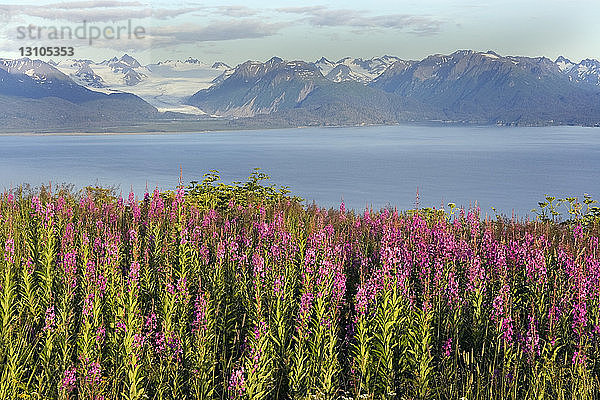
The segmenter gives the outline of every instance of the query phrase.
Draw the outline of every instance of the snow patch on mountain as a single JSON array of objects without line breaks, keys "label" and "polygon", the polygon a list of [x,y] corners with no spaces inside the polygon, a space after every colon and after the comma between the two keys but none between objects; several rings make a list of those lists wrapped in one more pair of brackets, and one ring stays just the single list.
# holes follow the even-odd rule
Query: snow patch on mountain
[{"label": "snow patch on mountain", "polygon": [[567,75],[572,82],[600,86],[600,61],[593,59],[585,59],[578,63],[574,63],[562,56],[561,56],[556,59],[555,63],[561,71]]},{"label": "snow patch on mountain", "polygon": [[184,101],[198,90],[212,85],[214,80],[229,67],[223,63],[216,63],[211,66],[191,57],[183,61],[177,60],[166,60],[154,64],[142,65],[134,58],[126,54],[119,58],[115,57],[98,63],[88,60],[80,60],[66,59],[57,63],[56,68],[72,78],[77,83],[90,89],[106,93],[123,92],[135,94],[154,106],[161,111],[169,111],[193,114],[204,114],[200,109],[184,104]]},{"label": "snow patch on mountain", "polygon": [[333,62],[324,57],[316,61],[315,65],[327,79],[336,82],[353,81],[366,84],[372,81],[382,74],[386,70],[397,61],[402,61],[397,57],[386,55],[370,59],[354,58],[348,57],[338,60],[337,62]]},{"label": "snow patch on mountain", "polygon": [[40,60],[32,60],[28,58],[24,58],[13,60],[0,58],[0,68],[11,74],[21,74],[26,75],[38,82],[42,84],[53,79],[59,79],[64,80],[69,78],[67,76],[53,66]]}]

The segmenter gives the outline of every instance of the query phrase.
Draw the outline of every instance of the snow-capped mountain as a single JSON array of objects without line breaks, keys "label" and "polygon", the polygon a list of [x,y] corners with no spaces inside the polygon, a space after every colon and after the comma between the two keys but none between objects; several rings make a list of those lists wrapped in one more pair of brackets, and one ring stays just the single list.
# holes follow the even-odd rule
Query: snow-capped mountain
[{"label": "snow-capped mountain", "polygon": [[123,92],[135,94],[154,106],[161,111],[172,111],[196,114],[203,114],[199,109],[184,104],[184,100],[200,89],[211,86],[214,80],[230,67],[223,63],[215,63],[212,67],[196,59],[190,58],[183,61],[177,60],[167,60],[153,64],[143,65],[133,57],[126,54],[119,58],[115,57],[98,63],[88,60],[62,60],[56,64],[56,68],[73,79],[77,83],[88,88],[106,93]]},{"label": "snow-capped mountain", "polygon": [[222,62],[215,62],[211,67],[211,68],[216,69],[230,69],[232,68],[228,65]]},{"label": "snow-capped mountain", "polygon": [[[21,128],[30,127],[45,128],[49,127],[82,126],[122,123],[132,121],[145,121],[159,117],[157,110],[139,97],[129,93],[118,93],[106,94],[80,85],[64,73],[57,69],[55,65],[39,60],[22,59],[13,60],[0,59],[0,101],[2,105],[0,112],[0,126],[9,126]],[[73,63],[72,68],[77,68],[81,76],[85,74],[86,62]]]},{"label": "snow-capped mountain", "polygon": [[315,64],[326,78],[334,82],[353,81],[366,84],[372,81],[380,75],[393,64],[402,60],[398,57],[383,55],[385,56],[368,59],[346,57],[336,62],[333,62],[323,57],[315,62]]},{"label": "snow-capped mountain", "polygon": [[0,59],[0,94],[30,98],[37,98],[52,97],[61,98],[70,101],[86,101],[95,99],[105,95],[87,89],[79,85],[68,76],[60,71],[55,66],[40,60],[32,60],[28,58],[15,59],[17,60]]},{"label": "snow-capped mountain", "polygon": [[94,63],[90,60],[64,60],[58,63],[51,61],[52,65],[60,69],[72,79],[79,84],[91,88],[103,88],[107,85],[103,78],[94,71],[89,65]]},{"label": "snow-capped mountain", "polygon": [[600,86],[600,61],[593,59],[585,59],[576,64],[560,55],[555,62],[559,69],[569,77],[573,82],[593,85],[596,86]]},{"label": "snow-capped mountain", "polygon": [[562,56],[559,56],[555,61],[555,63],[559,68],[562,72],[569,71],[575,64],[568,59]]},{"label": "snow-capped mountain", "polygon": [[437,54],[428,57],[407,67],[396,64],[370,84],[372,86],[401,97],[414,99],[439,109],[451,120],[491,122],[502,124],[537,124],[572,123],[576,121],[587,124],[596,124],[600,117],[600,92],[597,88],[593,90],[573,82],[562,68],[568,68],[569,62],[565,58],[557,63],[545,57],[502,56],[493,52],[477,52],[469,50],[461,50],[448,55]]},{"label": "snow-capped mountain", "polygon": [[555,62],[545,57],[502,56],[492,51],[483,52],[460,50],[448,55],[440,54],[431,55],[420,61],[405,61],[393,56],[369,60],[346,58],[335,62],[322,58],[314,63],[299,61],[286,61],[276,57],[265,62],[249,61],[239,65],[233,70],[227,70],[209,89],[201,90],[189,99],[188,103],[214,115],[229,117],[249,117],[268,114],[280,118],[300,118],[334,120],[342,114],[348,121],[364,120],[378,112],[377,120],[401,119],[418,120],[430,118],[443,120],[506,124],[534,124],[573,123],[596,124],[600,119],[600,88],[592,90],[577,83],[566,74],[578,72],[576,79],[592,78],[597,64],[591,60],[585,60],[576,66],[569,67],[570,62],[566,59]]},{"label": "snow-capped mountain", "polygon": [[69,79],[66,75],[62,73],[50,64],[39,60],[32,60],[28,58],[24,58],[13,60],[0,58],[0,68],[5,70],[7,73],[16,75],[23,74],[40,83],[43,83],[49,80],[56,79],[65,80]]},{"label": "snow-capped mountain", "polygon": [[[254,117],[298,125],[317,124],[378,123],[435,120],[506,124],[569,124],[600,125],[600,61],[588,58],[577,63],[561,57],[553,61],[544,57],[503,56],[491,51],[460,50],[450,54],[435,54],[418,61],[406,61],[396,57],[386,56],[369,59],[353,58],[331,61],[323,57],[315,62],[284,60],[275,56],[266,62],[247,61],[232,68],[223,63],[206,64],[197,59],[170,60],[144,65],[131,56],[114,57],[101,62],[79,59],[46,62],[24,58],[16,60],[0,59],[0,95],[14,102],[12,118],[18,118],[25,102],[36,99],[46,111],[45,116],[54,107],[72,116],[70,120],[84,121],[87,117],[106,121],[104,110],[109,106],[114,120],[120,115],[155,115],[156,109],[231,118]],[[25,118],[34,118],[36,113],[30,110]],[[68,102],[57,105],[58,98]],[[19,97],[19,105],[12,100]]]},{"label": "snow-capped mountain", "polygon": [[[299,60],[289,61],[274,57],[265,62],[247,61],[221,76],[219,82],[207,89],[200,90],[189,99],[188,103],[217,116],[240,118],[261,116],[286,123],[337,125],[345,123],[386,123],[396,120],[399,110],[414,109],[402,100],[394,98],[381,91],[355,81],[335,82],[326,78],[315,64]],[[334,68],[347,69],[347,65],[339,65]]]},{"label": "snow-capped mountain", "polygon": [[138,61],[126,54],[120,59],[116,57],[96,63],[91,60],[65,59],[55,63],[56,68],[68,75],[76,82],[81,85],[97,89],[105,88],[108,89],[117,89],[114,91],[121,91],[121,88],[127,86],[134,86],[138,84],[146,78],[148,72],[146,68],[141,66]]},{"label": "snow-capped mountain", "polygon": [[301,61],[285,61],[278,57],[274,57],[264,63],[255,61],[248,61],[224,72],[210,88],[199,91],[188,99],[189,104],[196,106],[213,114],[232,117],[248,117],[260,114],[267,114],[292,107],[303,101],[314,89],[317,83],[327,81],[314,64]]}]

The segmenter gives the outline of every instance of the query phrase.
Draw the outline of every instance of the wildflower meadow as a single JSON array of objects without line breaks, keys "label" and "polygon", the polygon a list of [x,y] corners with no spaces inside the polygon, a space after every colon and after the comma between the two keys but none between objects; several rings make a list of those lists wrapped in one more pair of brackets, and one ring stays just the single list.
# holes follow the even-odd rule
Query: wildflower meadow
[{"label": "wildflower meadow", "polygon": [[598,218],[590,218],[591,200],[562,223],[545,214],[532,220],[483,216],[478,209],[353,211],[306,206],[283,190],[261,185],[262,175],[255,173],[246,184],[223,185],[214,172],[201,182],[169,192],[154,191],[142,197],[114,195],[111,191],[92,187],[77,193],[63,189],[15,190],[0,195],[0,399],[420,399],[595,399],[600,391],[600,255]]}]

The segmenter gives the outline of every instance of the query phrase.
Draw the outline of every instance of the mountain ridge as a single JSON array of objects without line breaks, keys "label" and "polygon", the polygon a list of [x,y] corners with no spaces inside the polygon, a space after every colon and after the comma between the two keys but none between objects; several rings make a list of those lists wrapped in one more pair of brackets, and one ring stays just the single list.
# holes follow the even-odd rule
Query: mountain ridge
[{"label": "mountain ridge", "polygon": [[[105,117],[93,107],[110,109],[108,120],[134,120],[142,118],[180,118],[182,112],[196,118],[259,120],[268,126],[347,125],[440,121],[463,123],[512,125],[555,125],[560,124],[600,126],[600,61],[590,58],[575,62],[561,55],[553,61],[546,57],[504,56],[492,51],[459,50],[449,54],[434,54],[419,60],[408,60],[388,55],[368,59],[347,57],[333,61],[323,56],[315,61],[288,60],[275,56],[263,62],[249,60],[232,67],[222,62],[206,63],[192,57],[182,60],[166,60],[144,65],[127,53],[98,62],[86,59],[65,59],[47,62],[25,58],[14,60],[0,58],[0,94],[5,105],[15,98],[32,99],[20,103],[21,111],[5,109],[0,119],[6,121],[9,115],[25,116],[24,120],[35,120],[35,107],[45,110],[46,115],[53,110],[42,102],[52,104],[61,115],[73,115],[73,110],[81,110],[92,124]],[[67,112],[64,101],[78,106]]]}]

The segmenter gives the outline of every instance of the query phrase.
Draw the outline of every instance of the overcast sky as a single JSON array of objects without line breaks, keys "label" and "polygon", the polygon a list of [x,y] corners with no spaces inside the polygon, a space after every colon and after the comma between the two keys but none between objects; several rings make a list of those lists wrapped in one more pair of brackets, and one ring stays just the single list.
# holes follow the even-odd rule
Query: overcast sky
[{"label": "overcast sky", "polygon": [[[90,58],[98,61],[127,52],[145,63],[169,59],[197,58],[208,63],[220,60],[234,65],[249,59],[262,60],[277,56],[287,59],[315,60],[323,56],[335,60],[348,56],[367,58],[388,54],[407,59],[420,59],[435,53],[447,54],[460,49],[493,50],[502,55],[548,56],[553,59],[562,54],[576,62],[584,58],[600,58],[600,0],[499,0],[487,1],[455,0],[411,1],[393,0],[298,1],[292,0],[240,2],[162,1],[38,1],[28,4],[0,0],[0,57],[18,57],[20,46],[74,45],[76,58]],[[80,27],[85,19],[87,33],[91,27],[102,29],[109,28],[125,30],[129,23],[144,30],[143,38],[96,39],[91,46],[88,40],[59,40],[47,37],[53,27]],[[19,38],[19,29],[28,26],[45,27],[39,39],[34,29],[34,37]]]}]

